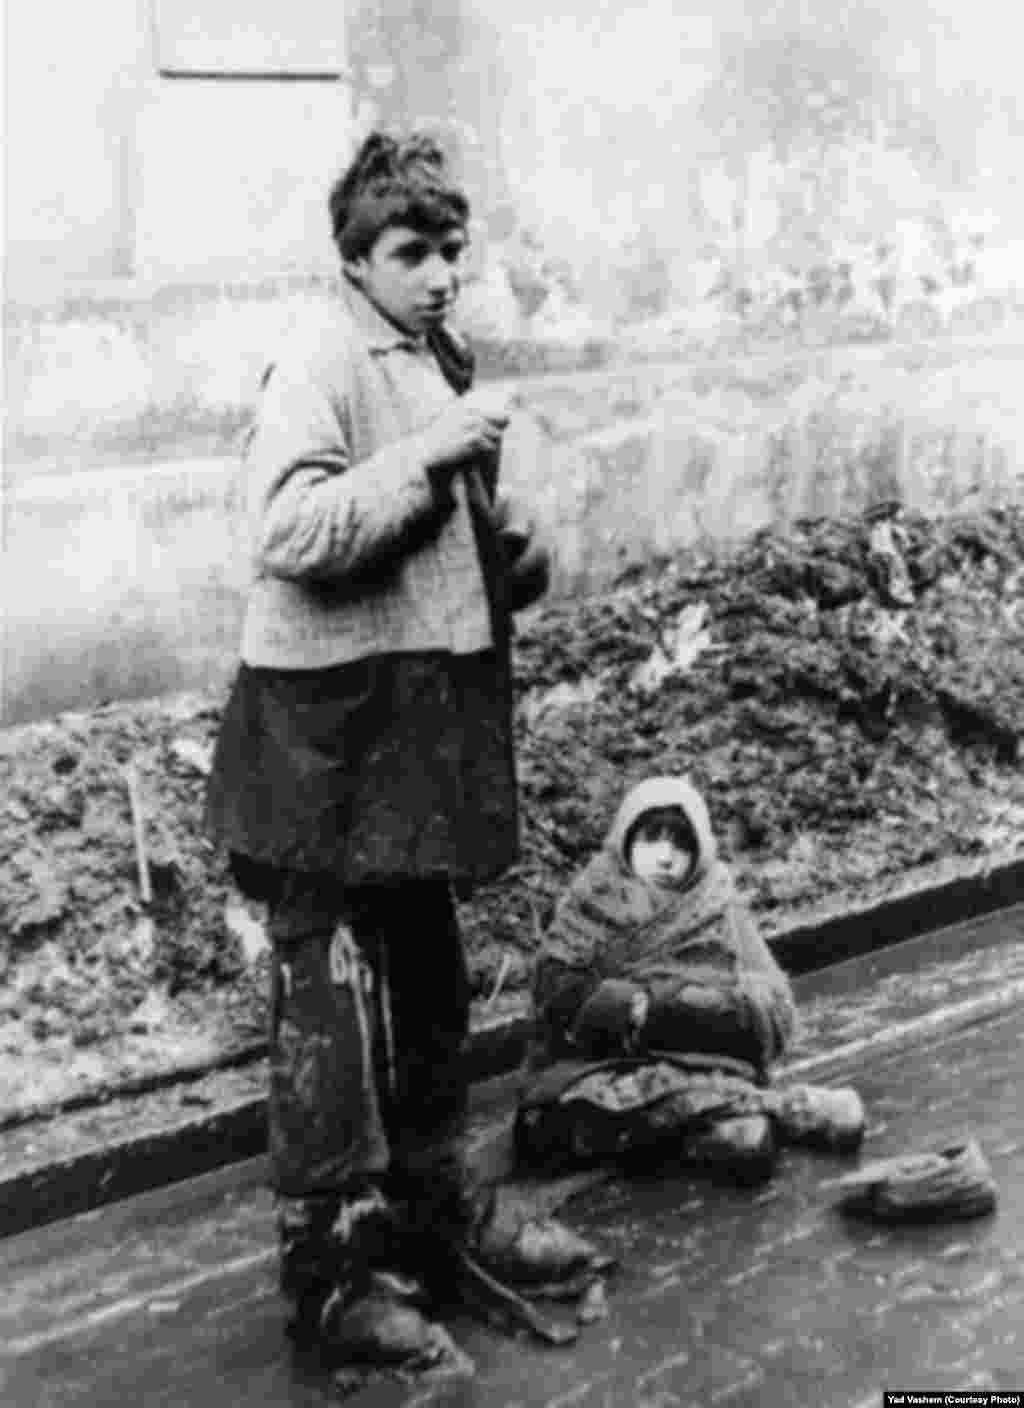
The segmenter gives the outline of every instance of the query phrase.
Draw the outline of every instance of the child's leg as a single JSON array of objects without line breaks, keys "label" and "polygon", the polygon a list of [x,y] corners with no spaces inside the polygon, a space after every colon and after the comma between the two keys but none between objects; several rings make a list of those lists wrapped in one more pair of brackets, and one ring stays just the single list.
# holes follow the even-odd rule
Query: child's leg
[{"label": "child's leg", "polygon": [[499,1266],[502,1275],[523,1284],[554,1281],[609,1264],[596,1248],[551,1219],[510,1221],[497,1204],[493,1188],[484,1187],[466,1152],[467,1075],[465,1050],[469,1027],[470,985],[456,912],[446,878],[410,882],[397,890],[360,896],[355,923],[368,953],[373,954],[382,1030],[391,1036],[382,1054],[386,1067],[380,1078],[385,1124],[393,1153],[393,1188],[406,1204],[412,1244],[419,1252],[418,1274],[429,1274],[432,1285],[442,1295],[450,1291],[460,1252]]},{"label": "child's leg", "polygon": [[373,1068],[371,1019],[366,980],[354,942],[343,934],[340,892],[328,876],[288,874],[267,919],[272,951],[270,1029],[269,1145],[274,1184],[279,1193],[303,1197],[335,1195],[351,1178],[384,1173],[389,1153],[381,1116]]},{"label": "child's leg", "polygon": [[374,1027],[369,969],[343,919],[340,891],[329,877],[288,875],[283,880],[268,919],[273,948],[270,1037],[269,1139],[273,1181],[277,1191],[282,1290],[297,1310],[293,1328],[299,1338],[314,1338],[341,1358],[376,1357],[432,1363],[438,1359],[438,1335],[411,1306],[400,1304],[392,1279],[382,1291],[380,1275],[399,1263],[406,1232],[383,1187],[390,1155],[381,1113],[374,1058]]},{"label": "child's leg", "polygon": [[349,892],[354,932],[373,967],[381,1036],[377,1054],[383,1121],[397,1158],[417,1156],[420,1152],[447,1145],[464,1130],[468,1090],[465,1050],[469,1028],[470,984],[459,925],[447,877],[443,876],[384,887]]},{"label": "child's leg", "polygon": [[527,1162],[548,1165],[590,1164],[619,1158],[632,1167],[681,1162],[732,1182],[755,1183],[768,1176],[774,1166],[776,1151],[772,1122],[765,1110],[763,1091],[752,1081],[737,1074],[710,1070],[705,1057],[696,1057],[702,1068],[688,1073],[682,1066],[662,1062],[619,1070],[595,1066],[587,1076],[575,1079],[555,1100],[543,1089],[543,1078],[522,1104],[517,1119],[517,1148]]},{"label": "child's leg", "polygon": [[473,1182],[463,1149],[468,1091],[465,1052],[469,1023],[470,985],[458,922],[447,878],[408,881],[396,887],[365,887],[348,892],[354,930],[373,969],[375,1011],[378,1035],[375,1060],[383,1123],[392,1152],[390,1187],[407,1208],[416,1244],[422,1237],[433,1245],[442,1230],[457,1238],[463,1224],[472,1218]]}]

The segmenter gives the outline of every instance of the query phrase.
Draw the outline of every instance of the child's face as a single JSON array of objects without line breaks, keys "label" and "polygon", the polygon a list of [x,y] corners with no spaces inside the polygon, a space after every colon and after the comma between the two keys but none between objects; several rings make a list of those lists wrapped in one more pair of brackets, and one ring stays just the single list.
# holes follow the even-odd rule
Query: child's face
[{"label": "child's face", "polygon": [[640,819],[634,830],[630,847],[629,861],[631,872],[643,881],[667,888],[677,887],[683,884],[693,869],[696,859],[690,828],[680,815],[650,813]]},{"label": "child's face", "polygon": [[405,225],[384,229],[368,253],[345,264],[348,274],[367,297],[389,318],[401,328],[416,337],[442,322],[451,310],[460,287],[460,263],[468,241],[465,230],[457,225],[440,232],[427,233]]}]

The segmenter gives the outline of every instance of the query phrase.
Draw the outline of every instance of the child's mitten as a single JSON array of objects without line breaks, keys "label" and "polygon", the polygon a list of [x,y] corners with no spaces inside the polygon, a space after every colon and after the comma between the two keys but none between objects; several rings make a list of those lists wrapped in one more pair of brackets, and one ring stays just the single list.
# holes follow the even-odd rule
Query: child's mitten
[{"label": "child's mitten", "polygon": [[631,982],[615,979],[605,979],[581,1006],[571,1033],[573,1043],[587,1054],[595,1057],[622,1053],[630,1050],[638,1027],[646,1011],[646,995],[643,988]]}]

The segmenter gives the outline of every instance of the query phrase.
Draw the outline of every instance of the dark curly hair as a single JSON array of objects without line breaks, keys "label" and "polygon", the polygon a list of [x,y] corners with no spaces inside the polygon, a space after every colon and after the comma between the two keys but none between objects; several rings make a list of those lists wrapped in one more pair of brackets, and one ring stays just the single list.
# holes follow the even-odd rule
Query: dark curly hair
[{"label": "dark curly hair", "polygon": [[367,254],[380,234],[387,228],[402,225],[433,234],[468,223],[470,207],[465,194],[451,183],[443,151],[434,139],[422,133],[398,139],[376,131],[367,136],[348,167],[331,188],[328,201],[333,239],[344,261],[357,259]]}]

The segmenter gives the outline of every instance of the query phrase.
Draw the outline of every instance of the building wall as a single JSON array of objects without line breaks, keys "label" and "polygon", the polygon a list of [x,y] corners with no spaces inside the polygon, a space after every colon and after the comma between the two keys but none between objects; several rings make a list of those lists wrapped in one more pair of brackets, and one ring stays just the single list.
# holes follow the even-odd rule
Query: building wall
[{"label": "building wall", "polygon": [[139,115],[139,142],[142,155],[135,243],[135,272],[143,279],[164,281],[257,275],[262,269],[331,268],[334,264],[324,201],[332,174],[346,152],[349,135],[349,94],[343,82],[216,81],[180,79],[150,82]]},{"label": "building wall", "polygon": [[[67,0],[9,0],[7,8],[7,224],[8,296],[21,303],[61,295],[71,280],[186,281],[284,268],[317,269],[333,262],[323,209],[330,176],[345,156],[352,136],[350,85],[343,67],[345,9],[316,0],[218,0],[217,14],[245,13],[245,27],[215,29],[207,19],[190,43],[185,20],[200,8],[191,0],[104,0],[102,10]],[[304,43],[282,48],[279,33],[288,27]],[[218,76],[185,76],[208,63]],[[181,77],[161,77],[160,68],[176,66]],[[310,77],[322,53],[324,77]]]},{"label": "building wall", "polygon": [[9,296],[26,296],[69,275],[98,278],[126,275],[132,268],[139,159],[135,123],[145,78],[148,34],[143,0],[105,0],[102,9],[61,0],[8,0],[6,7],[6,126],[7,284]]}]

